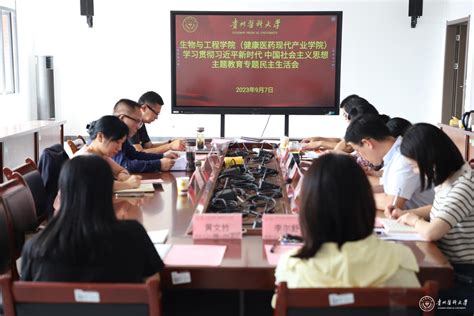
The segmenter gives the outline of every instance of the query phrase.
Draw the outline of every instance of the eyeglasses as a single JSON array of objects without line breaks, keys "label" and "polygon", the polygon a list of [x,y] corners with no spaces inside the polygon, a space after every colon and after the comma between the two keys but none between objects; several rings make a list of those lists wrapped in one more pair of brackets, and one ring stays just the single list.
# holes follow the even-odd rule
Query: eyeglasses
[{"label": "eyeglasses", "polygon": [[137,119],[125,114],[121,114],[118,116],[123,116],[133,121],[137,124],[138,128],[141,128],[143,125],[143,121],[141,119]]},{"label": "eyeglasses", "polygon": [[146,104],[145,104],[147,108],[151,111],[157,116],[161,115],[160,114],[160,112],[155,111],[150,105]]}]

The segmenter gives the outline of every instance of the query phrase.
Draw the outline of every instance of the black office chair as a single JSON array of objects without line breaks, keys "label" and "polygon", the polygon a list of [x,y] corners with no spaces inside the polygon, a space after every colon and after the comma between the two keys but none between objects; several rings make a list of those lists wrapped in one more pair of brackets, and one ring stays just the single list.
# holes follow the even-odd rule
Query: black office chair
[{"label": "black office chair", "polygon": [[31,192],[35,203],[36,212],[39,223],[43,222],[46,218],[46,191],[43,182],[43,180],[36,165],[34,161],[29,158],[25,159],[25,163],[12,169],[5,167],[3,170],[5,177],[9,180],[14,177],[18,177],[23,179],[27,185]]},{"label": "black office chair", "polygon": [[438,284],[433,281],[427,281],[422,288],[304,288],[288,289],[286,282],[279,283],[277,290],[277,298],[274,312],[274,316],[307,316],[311,315],[344,316],[374,316],[415,315],[431,316],[435,315],[436,307],[436,301],[438,293]]},{"label": "black office chair", "polygon": [[84,316],[127,316],[131,315],[138,316],[161,316],[161,293],[159,289],[159,281],[157,277],[151,277],[145,283],[139,284],[107,283],[82,283],[13,281],[9,275],[0,276],[0,285],[2,289],[6,316]]},{"label": "black office chair", "polygon": [[62,145],[63,144],[57,144],[52,146],[45,149],[44,150],[39,160],[38,169],[41,175],[45,189],[46,193],[46,206],[45,206],[47,218],[50,219],[53,215],[54,211],[53,204],[58,192],[58,183],[60,171],[63,165],[69,158]]}]

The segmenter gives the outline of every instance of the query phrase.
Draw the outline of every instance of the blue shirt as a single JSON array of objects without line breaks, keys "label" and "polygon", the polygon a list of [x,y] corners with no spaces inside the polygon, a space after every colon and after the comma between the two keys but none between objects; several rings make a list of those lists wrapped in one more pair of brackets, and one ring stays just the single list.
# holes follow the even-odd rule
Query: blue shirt
[{"label": "blue shirt", "polygon": [[129,141],[125,141],[120,152],[113,156],[113,160],[125,168],[131,173],[136,173],[155,172],[161,170],[161,164],[160,159],[164,158],[162,154],[157,154],[142,152],[137,151]]}]

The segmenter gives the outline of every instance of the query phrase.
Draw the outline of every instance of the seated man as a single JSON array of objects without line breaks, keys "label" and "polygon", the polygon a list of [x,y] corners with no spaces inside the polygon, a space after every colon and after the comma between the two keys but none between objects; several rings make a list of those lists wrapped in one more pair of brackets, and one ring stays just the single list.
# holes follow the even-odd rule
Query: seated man
[{"label": "seated man", "polygon": [[401,209],[410,209],[432,204],[434,197],[434,192],[432,188],[428,190],[422,191],[419,175],[414,173],[413,169],[405,158],[400,154],[400,145],[403,137],[394,138],[380,116],[371,114],[356,117],[352,120],[346,131],[345,140],[365,159],[374,165],[379,165],[383,163],[383,174],[380,181],[383,186],[384,193],[376,196],[376,203],[377,208],[382,210],[389,205],[395,204],[394,206]]},{"label": "seated man", "polygon": [[[137,151],[141,151],[159,154],[164,153],[170,150],[181,151],[185,151],[185,141],[178,139],[164,143],[152,143],[148,135],[145,124],[143,124],[138,130],[136,134],[129,139]],[[140,106],[142,121],[147,124],[151,123],[157,119],[161,111],[161,109],[164,103],[161,97],[157,92],[150,91],[143,94],[140,98],[138,102]]]},{"label": "seated man", "polygon": [[[125,168],[131,173],[137,173],[161,171],[169,171],[174,164],[174,159],[177,155],[172,152],[165,154],[156,154],[137,151],[129,141],[125,141],[120,152],[113,156],[113,160]],[[143,124],[141,117],[140,105],[132,100],[126,99],[121,99],[114,106],[113,114],[123,121],[129,127],[129,138],[136,134],[138,130]]]}]

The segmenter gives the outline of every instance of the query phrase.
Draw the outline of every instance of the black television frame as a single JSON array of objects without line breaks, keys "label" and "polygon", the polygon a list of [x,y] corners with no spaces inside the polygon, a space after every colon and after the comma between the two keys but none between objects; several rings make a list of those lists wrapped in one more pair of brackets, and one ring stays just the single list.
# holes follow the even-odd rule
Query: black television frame
[{"label": "black television frame", "polygon": [[[293,115],[339,115],[340,90],[341,51],[342,43],[342,25],[343,11],[170,11],[171,39],[171,98],[172,96],[171,110],[173,114],[270,114]],[[331,107],[261,107],[254,108],[246,107],[216,106],[211,107],[193,106],[176,106],[176,63],[176,15],[258,15],[263,15],[282,16],[291,15],[295,16],[300,15],[337,15],[337,21],[336,57],[335,84],[335,104]]]}]

